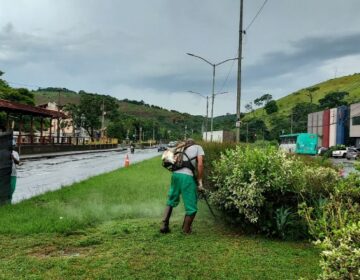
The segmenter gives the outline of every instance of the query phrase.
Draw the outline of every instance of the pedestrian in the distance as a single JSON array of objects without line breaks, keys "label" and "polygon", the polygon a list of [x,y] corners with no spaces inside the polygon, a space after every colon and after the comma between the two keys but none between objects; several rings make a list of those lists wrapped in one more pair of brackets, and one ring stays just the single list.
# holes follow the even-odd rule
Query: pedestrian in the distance
[{"label": "pedestrian in the distance", "polygon": [[136,144],[132,143],[131,142],[130,147],[131,154],[134,154],[135,149],[135,145]]},{"label": "pedestrian in the distance", "polygon": [[186,212],[182,228],[184,233],[188,234],[191,233],[191,226],[197,212],[198,191],[204,191],[202,180],[203,178],[203,158],[205,154],[203,149],[200,145],[196,145],[192,139],[187,139],[185,148],[183,151],[183,167],[177,170],[172,173],[170,189],[168,193],[168,198],[164,214],[163,223],[160,232],[162,233],[166,233],[170,232],[169,222],[172,211],[179,203],[181,194],[184,203]]},{"label": "pedestrian in the distance", "polygon": [[20,163],[20,158],[18,153],[15,149],[16,145],[16,143],[17,142],[13,141],[13,147],[11,155],[12,161],[12,169],[10,185],[11,185],[10,198],[10,202],[12,201],[12,197],[14,192],[15,192],[17,179],[17,170],[16,165],[19,165]]}]

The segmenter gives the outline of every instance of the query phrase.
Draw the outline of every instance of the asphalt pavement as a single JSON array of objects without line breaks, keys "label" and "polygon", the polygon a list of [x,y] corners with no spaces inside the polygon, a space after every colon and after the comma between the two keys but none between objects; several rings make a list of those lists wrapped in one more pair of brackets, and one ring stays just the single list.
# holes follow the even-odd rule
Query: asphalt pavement
[{"label": "asphalt pavement", "polygon": [[100,153],[66,155],[61,157],[29,159],[22,161],[22,165],[18,167],[18,174],[16,190],[13,196],[13,202],[18,202],[49,191],[53,191],[72,184],[86,179],[90,177],[115,170],[124,167],[125,159],[127,153],[131,164],[160,155],[156,149],[147,149],[145,150],[136,150],[134,154],[131,154],[126,151],[98,152]]},{"label": "asphalt pavement", "polygon": [[357,161],[353,160],[349,160],[342,158],[331,158],[332,162],[336,165],[339,165],[343,167],[344,173],[345,178],[350,172],[354,172],[355,171],[354,164]]}]

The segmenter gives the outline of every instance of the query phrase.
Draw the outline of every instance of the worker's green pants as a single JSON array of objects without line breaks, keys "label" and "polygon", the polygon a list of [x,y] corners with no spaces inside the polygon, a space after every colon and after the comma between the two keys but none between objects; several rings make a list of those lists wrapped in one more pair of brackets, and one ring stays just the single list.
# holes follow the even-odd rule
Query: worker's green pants
[{"label": "worker's green pants", "polygon": [[185,207],[186,215],[194,215],[197,211],[197,186],[193,176],[188,175],[179,173],[173,173],[172,176],[170,189],[168,194],[168,198],[167,205],[169,206],[176,207],[179,203],[180,199],[180,195],[182,195]]}]

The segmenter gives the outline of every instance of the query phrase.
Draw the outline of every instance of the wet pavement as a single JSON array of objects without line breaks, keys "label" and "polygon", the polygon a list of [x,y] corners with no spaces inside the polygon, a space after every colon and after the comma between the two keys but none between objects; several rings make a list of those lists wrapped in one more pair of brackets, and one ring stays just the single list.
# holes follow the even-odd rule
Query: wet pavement
[{"label": "wet pavement", "polygon": [[354,172],[355,171],[354,164],[355,162],[359,162],[354,160],[349,160],[341,158],[331,158],[332,162],[336,165],[339,165],[343,167],[344,173],[343,175],[346,177],[350,172]]},{"label": "wet pavement", "polygon": [[118,169],[124,166],[126,154],[129,155],[130,164],[154,157],[161,154],[155,149],[149,149],[145,150],[136,150],[134,154],[127,153],[125,150],[121,152],[117,151],[96,153],[75,155],[70,155],[52,158],[45,158],[33,160],[29,160],[22,161],[22,165],[18,167],[17,182],[16,190],[13,196],[13,202],[17,202],[49,191],[53,191],[91,177],[97,175]]}]

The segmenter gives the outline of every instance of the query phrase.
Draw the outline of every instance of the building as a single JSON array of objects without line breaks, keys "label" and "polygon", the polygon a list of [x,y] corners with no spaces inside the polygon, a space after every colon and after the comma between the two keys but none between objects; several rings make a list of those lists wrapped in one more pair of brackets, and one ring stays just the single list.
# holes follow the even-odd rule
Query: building
[{"label": "building", "polygon": [[[60,120],[60,127],[59,131],[60,133],[60,137],[68,137],[75,136],[75,130],[73,124],[72,118],[68,115],[67,119],[64,119]],[[67,114],[68,113],[61,109],[63,106],[58,107],[57,103],[55,102],[49,102],[47,103],[38,105],[37,107],[56,112],[59,112]],[[59,123],[57,119],[52,119],[51,124],[51,130],[50,128],[44,131],[45,135],[49,135],[50,130],[53,131],[58,131],[58,127]]]},{"label": "building", "polygon": [[337,145],[354,145],[360,148],[360,102],[349,106],[343,106],[309,114],[308,113],[307,132],[310,133],[318,134],[318,147],[326,147],[326,148]]},{"label": "building", "polygon": [[[220,130],[222,131],[204,132],[203,133],[203,140],[206,141],[210,142],[210,141],[222,143],[225,142],[234,142],[235,140],[235,133],[231,131],[226,131]],[[212,140],[211,137],[211,133],[212,135]]]},{"label": "building", "polygon": [[358,103],[350,105],[350,123],[349,130],[350,138],[352,138],[354,143],[356,147],[360,147],[360,103]]},{"label": "building", "polygon": [[323,133],[324,111],[320,111],[322,112],[317,112],[309,114],[308,117],[308,126],[307,124],[308,129],[308,133],[315,134],[319,135],[318,136],[318,146],[322,146],[323,138]]}]

